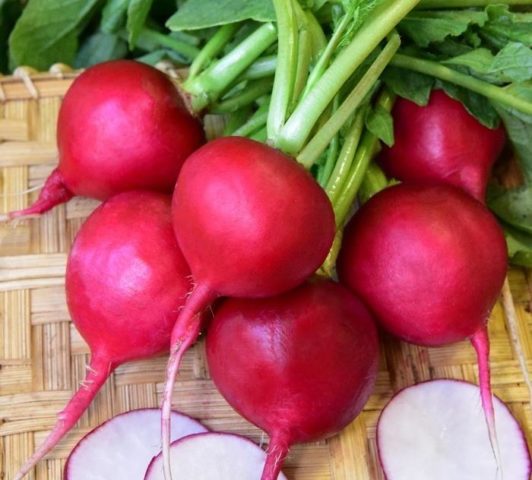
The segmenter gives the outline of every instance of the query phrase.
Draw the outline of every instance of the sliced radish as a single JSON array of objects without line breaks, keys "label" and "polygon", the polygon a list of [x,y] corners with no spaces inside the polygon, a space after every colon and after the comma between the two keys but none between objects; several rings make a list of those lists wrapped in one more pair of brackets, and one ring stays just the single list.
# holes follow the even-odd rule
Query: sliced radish
[{"label": "sliced radish", "polygon": [[[189,436],[172,443],[170,450],[171,469],[179,479],[196,480],[259,480],[266,460],[266,453],[258,446],[246,438],[231,434],[208,432]],[[164,480],[162,455],[158,455],[150,464],[144,480]],[[281,473],[277,480],[286,480],[285,476]]]},{"label": "sliced radish", "polygon": [[531,460],[523,431],[505,404],[499,398],[494,398],[496,426],[501,451],[502,473],[497,471],[493,452],[490,445],[486,423],[483,415],[479,387],[465,382],[452,380],[435,380],[409,387],[397,393],[381,413],[377,428],[377,437],[380,460],[388,480],[491,480],[499,479],[512,480],[529,480],[531,471]]},{"label": "sliced radish", "polygon": [[[93,430],[80,440],[69,456],[65,469],[64,480],[142,480],[150,460],[160,452],[160,409],[138,409],[114,417]],[[176,440],[187,435],[208,431],[205,427],[198,422],[180,413],[172,412],[172,439]]]}]

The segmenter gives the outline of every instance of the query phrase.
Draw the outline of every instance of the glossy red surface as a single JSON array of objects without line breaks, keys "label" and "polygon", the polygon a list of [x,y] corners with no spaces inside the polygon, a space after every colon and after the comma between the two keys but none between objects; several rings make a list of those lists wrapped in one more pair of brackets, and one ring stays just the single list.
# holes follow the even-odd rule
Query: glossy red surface
[{"label": "glossy red surface", "polygon": [[217,387],[232,406],[247,419],[267,432],[277,442],[290,444],[318,440],[336,433],[354,419],[362,409],[374,386],[378,361],[378,342],[375,324],[366,308],[343,286],[328,280],[314,280],[280,296],[264,299],[227,299],[216,312],[207,335],[206,347],[210,374]]},{"label": "glossy red surface", "polygon": [[170,333],[186,295],[191,287],[188,267],[179,249],[172,229],[169,196],[150,192],[129,192],[114,197],[103,204],[89,217],[78,234],[68,259],[66,278],[66,285],[68,306],[74,323],[91,348],[93,353],[101,353],[115,363],[150,356],[169,349]]},{"label": "glossy red surface", "polygon": [[126,60],[119,60],[99,64],[88,69],[76,79],[66,94],[59,114],[57,134],[60,164],[59,169],[69,190],[75,194],[104,200],[113,194],[134,189],[145,189],[171,193],[185,158],[203,143],[204,138],[201,123],[189,114],[175,86],[163,73],[145,64]]},{"label": "glossy red surface", "polygon": [[178,242],[191,269],[195,281],[220,295],[244,297],[259,297],[277,294],[299,285],[319,267],[327,255],[333,239],[335,228],[332,207],[326,195],[308,172],[294,160],[281,152],[261,143],[238,137],[225,137],[210,142],[192,154],[184,165],[173,196],[173,221]]},{"label": "glossy red surface", "polygon": [[384,147],[379,160],[387,174],[402,181],[425,182],[443,182],[460,187],[479,200],[484,201],[487,183],[492,166],[502,151],[506,137],[503,127],[492,130],[479,123],[464,107],[459,101],[453,99],[441,90],[434,90],[431,95],[428,105],[423,107],[400,97],[394,105],[393,112],[395,135],[395,145],[391,148]]},{"label": "glossy red surface", "polygon": [[442,185],[430,187],[401,184],[382,191],[365,204],[355,215],[346,230],[338,265],[340,280],[365,301],[385,329],[404,340],[421,345],[442,345],[470,337],[485,324],[500,292],[506,274],[507,262],[506,244],[501,229],[492,215],[482,204],[456,188]]}]

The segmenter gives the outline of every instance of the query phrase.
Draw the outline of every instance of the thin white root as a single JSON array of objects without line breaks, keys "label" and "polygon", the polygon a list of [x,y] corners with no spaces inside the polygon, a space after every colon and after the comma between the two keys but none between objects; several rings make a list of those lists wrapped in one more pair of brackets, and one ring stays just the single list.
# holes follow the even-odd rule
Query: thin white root
[{"label": "thin white root", "polygon": [[25,215],[22,217],[18,217],[12,218],[8,216],[10,215],[5,214],[1,214],[0,217],[0,223],[5,222],[9,222],[10,226],[14,228],[16,228],[21,222],[29,219],[33,219],[40,218],[42,214],[37,214]]},{"label": "thin white root", "polygon": [[532,406],[532,384],[527,366],[527,360],[524,353],[521,341],[519,336],[517,324],[518,322],[517,315],[510,288],[508,277],[506,277],[502,291],[502,302],[505,314],[506,324],[510,334],[511,343],[519,362],[520,368],[529,392],[529,402]]},{"label": "thin white root", "polygon": [[42,189],[44,185],[44,183],[41,184],[36,186],[25,190],[24,191],[6,194],[5,193],[1,194],[0,193],[0,198],[13,197],[21,196],[38,190]]}]

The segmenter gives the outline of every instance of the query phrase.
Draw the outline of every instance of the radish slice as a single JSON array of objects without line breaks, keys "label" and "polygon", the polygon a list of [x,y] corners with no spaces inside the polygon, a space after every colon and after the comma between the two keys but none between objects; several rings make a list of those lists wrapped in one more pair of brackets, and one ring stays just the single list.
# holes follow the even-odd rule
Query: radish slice
[{"label": "radish slice", "polygon": [[486,480],[502,478],[506,480],[529,480],[531,471],[531,459],[523,432],[506,405],[494,396],[494,403],[497,433],[500,444],[502,464],[502,475],[497,470],[493,452],[490,445],[488,433],[481,406],[480,389],[476,386],[465,382],[452,380],[435,380],[409,387],[396,394],[381,413],[377,428],[377,439],[380,460],[388,480]]},{"label": "radish slice", "polygon": [[[64,480],[142,480],[148,464],[152,458],[160,452],[160,409],[138,409],[114,417],[93,430],[81,439],[69,456],[65,469]],[[206,432],[206,428],[198,422],[182,414],[172,411],[172,439],[176,440],[187,435]]]},{"label": "radish slice", "polygon": [[[171,469],[179,479],[202,480],[259,480],[266,460],[266,453],[251,441],[241,436],[230,434],[209,432],[189,436],[172,443],[170,450]],[[161,454],[154,458],[148,468],[144,480],[164,480],[162,456]],[[277,480],[286,480],[285,476],[281,473]]]}]

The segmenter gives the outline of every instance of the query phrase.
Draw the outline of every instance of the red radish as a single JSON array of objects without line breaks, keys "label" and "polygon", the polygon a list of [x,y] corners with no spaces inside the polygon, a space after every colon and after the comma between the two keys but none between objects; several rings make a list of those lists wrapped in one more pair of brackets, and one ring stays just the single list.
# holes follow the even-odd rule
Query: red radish
[{"label": "red radish", "polygon": [[176,242],[171,220],[171,200],[169,196],[157,193],[134,191],[115,196],[96,209],[83,225],[76,238],[68,259],[66,274],[66,293],[68,305],[73,322],[90,347],[91,358],[87,376],[82,385],[58,417],[56,425],[45,441],[25,464],[14,479],[19,480],[73,427],[111,373],[118,365],[131,360],[154,356],[168,350],[171,331],[190,286],[190,272]]},{"label": "red radish", "polygon": [[[179,473],[179,479],[202,480],[258,480],[266,458],[265,452],[249,440],[241,436],[229,434],[209,432],[191,435],[178,440],[171,445],[170,453],[172,469]],[[152,460],[145,475],[144,480],[165,480],[162,465],[162,454]],[[285,476],[281,473],[277,479],[286,480]]]},{"label": "red radish", "polygon": [[459,101],[453,99],[441,90],[434,90],[427,106],[420,106],[408,100],[399,98],[394,105],[393,112],[395,135],[395,144],[390,148],[385,148],[380,156],[380,162],[387,174],[402,181],[422,183],[433,182],[443,182],[460,187],[479,200],[484,202],[486,187],[492,166],[502,151],[505,141],[505,133],[502,126],[496,129],[489,129],[478,122]]},{"label": "red radish", "polygon": [[41,214],[77,195],[104,200],[117,193],[137,189],[143,189],[171,193],[184,160],[203,143],[204,137],[201,123],[190,114],[171,80],[159,71],[145,64],[127,60],[117,60],[96,65],[88,69],[77,78],[67,92],[60,110],[57,127],[57,138],[59,153],[59,164],[49,177],[37,201],[28,208],[7,214],[9,218]]},{"label": "red radish", "polygon": [[314,441],[336,434],[357,416],[366,402],[375,384],[378,362],[378,339],[375,325],[367,309],[344,287],[329,280],[316,280],[305,284],[285,294],[265,299],[227,299],[216,312],[208,333],[206,346],[209,371],[216,386],[231,405],[247,419],[267,432],[271,439],[262,480],[275,480],[291,445],[295,443]]},{"label": "red radish", "polygon": [[[192,154],[185,163],[177,183],[173,198],[173,221],[178,242],[191,269],[196,284],[172,331],[171,352],[163,401],[163,458],[168,459],[169,439],[169,418],[172,391],[180,360],[184,352],[197,336],[200,327],[197,313],[203,311],[217,296],[262,297],[274,295],[299,285],[321,265],[329,250],[335,233],[334,214],[328,197],[307,171],[292,158],[264,144],[244,138],[228,137],[212,141]],[[170,478],[169,464],[165,461],[166,475]]]},{"label": "red radish", "polygon": [[338,264],[339,278],[370,307],[384,328],[405,341],[425,346],[438,346],[470,338],[478,356],[482,401],[495,455],[497,450],[489,368],[489,345],[486,326],[490,312],[501,290],[507,270],[507,256],[504,236],[495,219],[484,205],[457,188],[445,185],[433,186],[421,186],[402,184],[383,190],[367,202],[355,215],[346,229]]},{"label": "red radish", "polygon": [[[116,416],[94,429],[80,440],[69,456],[64,471],[64,480],[127,480],[142,479],[151,460],[160,450],[160,410],[147,408],[130,411]],[[186,436],[208,431],[203,425],[187,416],[177,412],[172,412],[172,440],[174,441]]]},{"label": "red radish", "polygon": [[[377,427],[377,440],[381,464],[388,480],[476,480],[493,480],[496,476],[496,468],[479,404],[479,388],[466,382],[451,380],[434,380],[404,389],[395,395],[382,412]],[[502,471],[506,480],[529,480],[531,473],[531,461],[524,433],[506,405],[499,398],[494,398],[497,432],[500,439]]]}]

